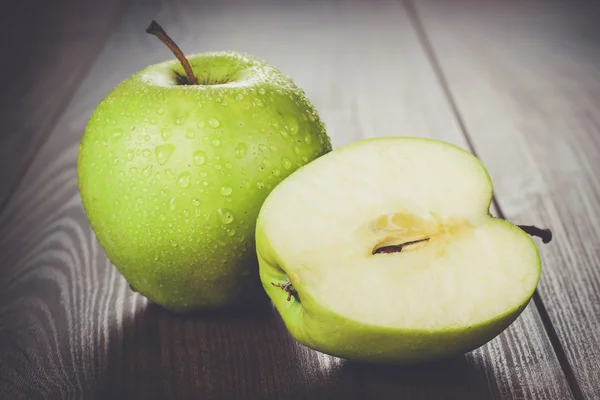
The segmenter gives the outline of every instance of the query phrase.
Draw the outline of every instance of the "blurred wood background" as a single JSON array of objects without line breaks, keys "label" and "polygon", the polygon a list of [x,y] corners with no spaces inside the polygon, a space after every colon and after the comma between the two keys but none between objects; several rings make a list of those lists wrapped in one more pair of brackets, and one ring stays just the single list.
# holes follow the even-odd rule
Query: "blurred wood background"
[{"label": "blurred wood background", "polygon": [[[600,28],[600,4],[591,1],[413,0],[234,1],[86,0],[7,2],[3,2],[0,27],[4,55],[0,61],[0,291],[0,399],[190,398],[239,399],[600,399]],[[363,138],[379,136],[418,136],[442,139],[474,152],[488,168],[495,186],[495,212],[517,223],[552,227],[556,240],[542,248],[543,276],[532,303],[510,328],[482,348],[450,361],[410,367],[375,366],[346,361],[312,351],[294,342],[272,308],[246,314],[224,313],[185,317],[172,315],[135,294],[107,260],[82,212],[75,172],[78,143],[91,112],[112,87],[146,65],[172,57],[166,49],[144,31],[150,19],[157,19],[186,53],[225,49],[240,50],[263,58],[294,78],[315,104],[336,147]]]}]

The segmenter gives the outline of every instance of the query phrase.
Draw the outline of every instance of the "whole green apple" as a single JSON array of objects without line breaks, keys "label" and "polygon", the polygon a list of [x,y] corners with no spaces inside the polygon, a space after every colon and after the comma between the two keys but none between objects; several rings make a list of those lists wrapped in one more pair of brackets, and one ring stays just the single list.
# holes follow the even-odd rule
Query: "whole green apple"
[{"label": "whole green apple", "polygon": [[540,277],[541,265],[538,249],[527,233],[550,240],[551,232],[528,226],[517,226],[489,214],[492,191],[490,177],[481,163],[470,153],[444,142],[413,137],[364,140],[336,150],[299,169],[277,186],[264,203],[257,222],[256,243],[263,285],[292,335],[300,342],[319,351],[344,358],[385,363],[412,363],[444,358],[472,350],[498,335],[518,317],[530,300]]},{"label": "whole green apple", "polygon": [[263,295],[258,276],[254,236],[256,219],[261,205],[270,191],[294,170],[331,150],[331,144],[317,113],[301,89],[274,67],[254,57],[234,52],[216,52],[193,55],[187,58],[199,84],[190,84],[182,65],[176,60],[149,66],[119,84],[97,107],[88,123],[80,146],[77,171],[82,202],[92,228],[110,260],[134,289],[156,303],[174,311],[181,312],[249,303]]}]

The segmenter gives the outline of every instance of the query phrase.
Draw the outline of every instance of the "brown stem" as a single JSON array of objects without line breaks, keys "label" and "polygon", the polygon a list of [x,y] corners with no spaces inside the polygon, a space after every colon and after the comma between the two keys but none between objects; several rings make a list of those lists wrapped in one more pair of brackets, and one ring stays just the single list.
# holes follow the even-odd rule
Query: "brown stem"
[{"label": "brown stem", "polygon": [[423,238],[425,239],[421,239],[407,242],[396,245],[393,245],[385,246],[375,249],[372,254],[378,254],[382,253],[385,254],[401,252],[404,246],[410,245],[430,240],[430,238]]},{"label": "brown stem", "polygon": [[517,225],[518,227],[528,234],[532,236],[536,236],[540,238],[541,238],[543,243],[549,243],[552,239],[552,233],[550,229],[544,229],[538,228],[534,226],[524,225]]},{"label": "brown stem", "polygon": [[180,49],[164,30],[156,21],[152,20],[151,24],[149,26],[146,30],[147,33],[155,36],[163,42],[173,53],[182,65],[186,73],[188,80],[189,84],[195,85],[199,84],[196,78],[188,61]]}]

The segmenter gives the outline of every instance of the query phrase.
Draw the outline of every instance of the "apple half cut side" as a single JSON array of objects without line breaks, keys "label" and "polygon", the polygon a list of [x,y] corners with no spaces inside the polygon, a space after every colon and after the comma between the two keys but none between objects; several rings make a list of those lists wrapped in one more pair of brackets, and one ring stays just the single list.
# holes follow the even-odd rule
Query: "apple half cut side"
[{"label": "apple half cut side", "polygon": [[489,175],[478,159],[466,151],[444,142],[429,139],[396,137],[363,140],[336,150],[297,170],[274,189],[263,204],[257,222],[256,239],[261,281],[293,337],[299,342],[316,350],[342,358],[384,363],[414,363],[444,358],[473,350],[497,336],[517,318],[532,297],[541,274],[541,261],[535,243],[525,231],[507,221],[493,217],[489,212],[493,189]]}]

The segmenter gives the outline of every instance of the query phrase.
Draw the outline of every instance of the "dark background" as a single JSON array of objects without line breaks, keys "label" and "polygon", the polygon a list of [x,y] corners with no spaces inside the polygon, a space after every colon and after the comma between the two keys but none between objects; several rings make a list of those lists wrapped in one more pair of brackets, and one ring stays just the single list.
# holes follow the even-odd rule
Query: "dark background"
[{"label": "dark background", "polygon": [[[7,0],[0,4],[0,280],[0,399],[183,398],[248,399],[382,398],[433,399],[600,399],[599,365],[600,353],[600,212],[600,28],[600,7],[593,1],[414,0],[232,1]],[[158,19],[186,53],[225,49],[240,50],[262,57],[294,78],[316,105],[336,147],[366,137],[404,135],[440,138],[477,153],[488,168],[495,186],[494,212],[515,222],[552,227],[556,240],[541,249],[544,271],[537,293],[523,315],[497,338],[474,352],[445,362],[410,367],[376,366],[346,361],[315,352],[293,342],[271,306],[257,311],[174,316],[134,294],[109,262],[91,232],[79,201],[75,173],[77,146],[92,110],[114,85],[145,66],[171,57],[166,48],[143,32],[151,19]]]}]

